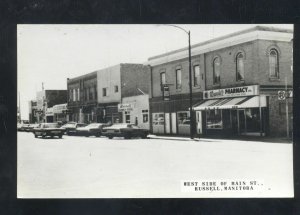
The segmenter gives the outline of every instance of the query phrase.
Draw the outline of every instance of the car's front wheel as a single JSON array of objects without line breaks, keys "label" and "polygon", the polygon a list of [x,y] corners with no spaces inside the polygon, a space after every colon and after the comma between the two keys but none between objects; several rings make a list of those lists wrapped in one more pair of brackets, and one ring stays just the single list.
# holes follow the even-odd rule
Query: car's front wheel
[{"label": "car's front wheel", "polygon": [[62,138],[62,135],[57,136],[60,138]]},{"label": "car's front wheel", "polygon": [[114,137],[112,136],[108,136],[109,139],[112,139]]},{"label": "car's front wheel", "polygon": [[38,136],[35,132],[34,134],[34,137],[37,138],[38,138]]}]

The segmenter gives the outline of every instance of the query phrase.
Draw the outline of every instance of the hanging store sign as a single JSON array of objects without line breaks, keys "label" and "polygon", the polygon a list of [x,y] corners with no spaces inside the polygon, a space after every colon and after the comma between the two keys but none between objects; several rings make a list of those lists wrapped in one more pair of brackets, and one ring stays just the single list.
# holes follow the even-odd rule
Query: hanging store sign
[{"label": "hanging store sign", "polygon": [[129,103],[128,104],[124,103],[125,104],[118,104],[118,110],[119,112],[128,111],[132,111],[133,109],[133,104]]},{"label": "hanging store sign", "polygon": [[170,100],[170,95],[169,86],[163,86],[163,100],[167,101]]},{"label": "hanging store sign", "polygon": [[257,85],[252,85],[250,86],[244,86],[238,87],[228,88],[213,90],[208,90],[203,92],[204,99],[222,98],[233,97],[244,96],[248,96],[259,95],[259,86]]}]

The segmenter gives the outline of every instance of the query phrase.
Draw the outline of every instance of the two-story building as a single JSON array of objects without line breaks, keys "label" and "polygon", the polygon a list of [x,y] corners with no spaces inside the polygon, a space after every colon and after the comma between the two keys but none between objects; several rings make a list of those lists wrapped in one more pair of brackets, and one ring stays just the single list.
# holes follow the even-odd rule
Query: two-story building
[{"label": "two-story building", "polygon": [[[122,63],[111,67],[100,70],[97,72],[98,76],[98,89],[100,93],[98,95],[98,111],[102,113],[103,118],[105,122],[110,122],[114,123],[118,122],[131,123],[141,125],[144,127],[150,122],[143,119],[144,114],[149,112],[149,104],[148,95],[150,87],[150,68],[141,64],[126,64]],[[126,106],[126,105],[131,107],[128,109],[122,108],[120,105]]]},{"label": "two-story building", "polygon": [[[277,135],[284,136],[288,130],[292,131],[292,97],[282,101],[278,96],[279,91],[292,91],[293,74],[291,70],[292,64],[293,31],[284,29],[257,26],[249,29],[197,44],[191,47],[192,63],[192,89],[194,112],[192,119],[189,117],[189,74],[188,49],[184,48],[161,55],[149,58],[148,63],[152,68],[151,72],[152,82],[150,101],[151,125],[151,131],[155,133],[188,135],[190,131],[190,120],[194,120],[195,126],[194,132],[200,135],[218,134],[239,135],[243,134],[252,135]],[[168,100],[163,100],[164,86],[168,86]]]},{"label": "two-story building", "polygon": [[97,78],[97,72],[95,71],[87,74],[70,79],[67,79],[68,103],[68,109],[70,112],[68,115],[69,121],[82,122],[88,123],[91,122],[97,122],[101,121],[101,113],[97,112],[97,101],[98,97]]}]

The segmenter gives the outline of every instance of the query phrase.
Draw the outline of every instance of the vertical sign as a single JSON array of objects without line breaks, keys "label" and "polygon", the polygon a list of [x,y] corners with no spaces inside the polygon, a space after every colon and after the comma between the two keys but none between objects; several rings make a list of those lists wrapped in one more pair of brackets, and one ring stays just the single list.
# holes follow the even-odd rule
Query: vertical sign
[{"label": "vertical sign", "polygon": [[167,101],[170,100],[170,95],[169,86],[163,86],[163,100]]}]

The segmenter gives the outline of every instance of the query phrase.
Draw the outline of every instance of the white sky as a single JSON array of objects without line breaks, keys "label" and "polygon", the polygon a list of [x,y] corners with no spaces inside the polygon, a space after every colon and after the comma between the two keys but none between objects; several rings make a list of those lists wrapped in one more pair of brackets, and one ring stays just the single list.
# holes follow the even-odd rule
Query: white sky
[{"label": "white sky", "polygon": [[[121,63],[145,63],[149,57],[165,53],[180,48],[187,47],[188,43],[188,35],[179,29],[165,25],[39,25],[35,25],[18,25],[17,30],[17,38],[18,78],[18,92],[20,92],[21,102],[21,111],[22,119],[28,119],[28,101],[36,98],[36,92],[41,90],[43,81],[45,89],[67,89],[67,78],[71,78]],[[176,25],[191,31],[191,45],[211,39],[255,26],[257,25]],[[271,26],[289,29],[293,29],[293,25],[275,24],[270,25],[262,24],[264,26]]]}]

